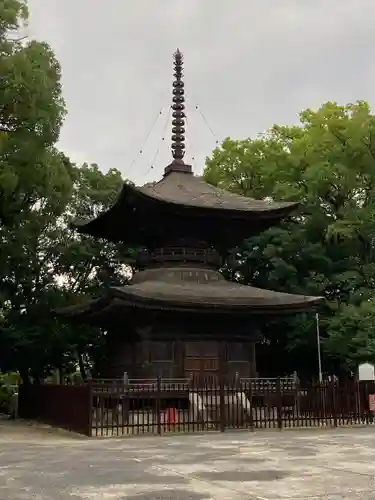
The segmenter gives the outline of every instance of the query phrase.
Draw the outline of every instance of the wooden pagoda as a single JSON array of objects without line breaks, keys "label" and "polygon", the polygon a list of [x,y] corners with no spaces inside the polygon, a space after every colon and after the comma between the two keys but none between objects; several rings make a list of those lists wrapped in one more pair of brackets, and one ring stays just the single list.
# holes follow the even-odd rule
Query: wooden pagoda
[{"label": "wooden pagoda", "polygon": [[255,319],[260,316],[305,311],[315,306],[321,298],[288,294],[246,286],[226,280],[220,272],[229,251],[246,239],[270,227],[292,212],[297,203],[272,203],[256,200],[228,192],[208,184],[193,174],[191,166],[184,163],[185,141],[185,108],[182,54],[178,49],[174,56],[172,152],[173,160],[165,169],[163,178],[158,182],[140,187],[124,184],[121,192],[113,207],[92,220],[75,224],[76,229],[81,233],[139,248],[136,272],[128,286],[114,287],[101,298],[58,311],[59,315],[69,320],[100,326],[107,332],[109,358],[106,377],[122,377],[125,372],[130,378],[173,377],[197,376],[211,379],[220,373],[256,377],[255,344],[257,332]]}]

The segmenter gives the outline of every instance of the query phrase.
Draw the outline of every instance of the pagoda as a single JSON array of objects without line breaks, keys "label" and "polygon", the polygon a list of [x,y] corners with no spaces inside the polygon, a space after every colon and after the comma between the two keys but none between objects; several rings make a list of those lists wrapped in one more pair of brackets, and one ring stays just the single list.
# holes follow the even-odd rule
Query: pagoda
[{"label": "pagoda", "polygon": [[136,271],[128,286],[110,288],[103,297],[57,311],[59,315],[67,320],[101,327],[105,331],[108,345],[108,364],[104,376],[111,377],[149,378],[160,376],[167,378],[195,376],[212,379],[220,373],[245,377],[256,377],[255,343],[257,339],[257,318],[261,317],[309,310],[318,304],[322,298],[283,293],[242,285],[225,279],[220,271],[232,249],[238,246],[246,239],[265,230],[291,214],[298,204],[260,201],[226,191],[208,184],[194,174],[191,166],[184,162],[185,148],[185,107],[182,54],[178,49],[174,55],[172,152],[173,160],[165,169],[161,181],[140,187],[125,183],[114,205],[94,219],[73,224],[78,232],[114,242],[120,242],[138,249]]}]

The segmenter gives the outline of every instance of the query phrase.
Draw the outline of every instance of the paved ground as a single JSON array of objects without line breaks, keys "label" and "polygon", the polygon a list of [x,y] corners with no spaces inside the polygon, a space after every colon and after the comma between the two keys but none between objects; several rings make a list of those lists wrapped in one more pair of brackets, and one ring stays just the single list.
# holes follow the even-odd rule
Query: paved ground
[{"label": "paved ground", "polygon": [[366,500],[375,499],[375,428],[333,430],[263,431],[258,433],[238,432],[223,434],[90,440],[67,437],[64,433],[22,426],[0,423],[0,500],[7,500],[189,500],[279,500],[283,499],[304,500]]}]

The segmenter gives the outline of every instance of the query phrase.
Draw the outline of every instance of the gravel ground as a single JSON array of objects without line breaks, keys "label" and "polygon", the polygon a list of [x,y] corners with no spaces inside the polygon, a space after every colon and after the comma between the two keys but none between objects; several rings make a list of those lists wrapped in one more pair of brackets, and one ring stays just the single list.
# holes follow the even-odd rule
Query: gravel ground
[{"label": "gravel ground", "polygon": [[119,500],[238,500],[242,499],[255,500],[334,500],[375,499],[375,428],[328,429],[289,431],[232,432],[216,434],[155,437],[94,439],[82,438],[41,426],[1,421],[0,426],[0,500],[80,500],[84,499]]}]

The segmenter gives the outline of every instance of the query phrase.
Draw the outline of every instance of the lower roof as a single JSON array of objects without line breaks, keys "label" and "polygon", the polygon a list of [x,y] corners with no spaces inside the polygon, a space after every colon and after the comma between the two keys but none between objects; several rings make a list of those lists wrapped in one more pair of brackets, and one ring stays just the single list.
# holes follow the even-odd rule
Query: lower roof
[{"label": "lower roof", "polygon": [[322,297],[315,297],[277,292],[243,285],[223,280],[207,284],[200,284],[192,282],[176,283],[169,283],[152,280],[148,280],[122,287],[114,287],[110,289],[106,296],[99,299],[89,301],[81,305],[72,306],[56,311],[58,315],[68,318],[91,322],[103,314],[107,317],[121,309],[138,308],[160,310],[182,310],[196,312],[213,312],[217,313],[234,312],[249,314],[278,314],[298,312],[310,310],[316,306],[322,301]]}]

